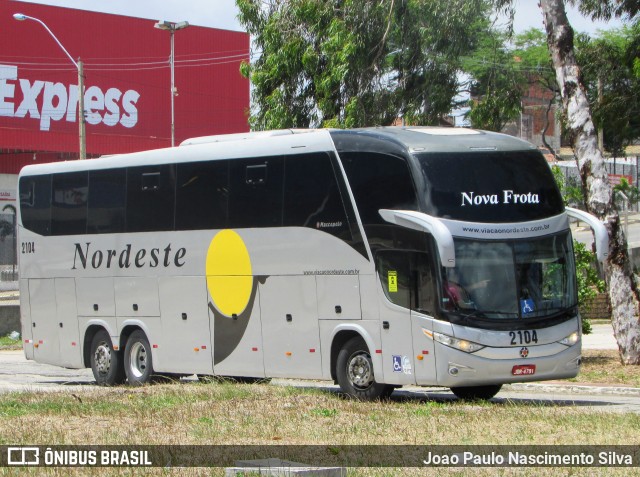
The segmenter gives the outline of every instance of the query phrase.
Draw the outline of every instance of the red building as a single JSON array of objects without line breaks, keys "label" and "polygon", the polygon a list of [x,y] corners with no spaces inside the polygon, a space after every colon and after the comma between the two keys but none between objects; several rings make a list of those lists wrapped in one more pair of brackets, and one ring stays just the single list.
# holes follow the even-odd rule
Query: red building
[{"label": "red building", "polygon": [[[43,26],[32,20],[16,21],[12,15],[20,13],[39,19],[46,24],[74,59],[83,59],[85,81],[86,148],[88,157],[167,147],[171,145],[170,33],[153,27],[155,22],[150,20],[7,0],[0,0],[0,151],[0,200],[9,188],[12,176],[15,191],[15,175],[26,164],[76,159],[79,153],[78,110],[78,70]],[[190,137],[248,131],[249,82],[239,74],[240,63],[249,59],[249,37],[246,33],[193,26],[175,32],[175,144]]]}]

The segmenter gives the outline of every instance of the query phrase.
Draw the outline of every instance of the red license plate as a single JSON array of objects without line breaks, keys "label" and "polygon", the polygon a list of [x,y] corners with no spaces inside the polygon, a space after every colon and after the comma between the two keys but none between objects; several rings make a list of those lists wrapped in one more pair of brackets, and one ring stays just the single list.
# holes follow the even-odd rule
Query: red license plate
[{"label": "red license plate", "polygon": [[534,365],[515,365],[512,369],[512,375],[517,376],[533,375],[535,374],[536,366]]}]

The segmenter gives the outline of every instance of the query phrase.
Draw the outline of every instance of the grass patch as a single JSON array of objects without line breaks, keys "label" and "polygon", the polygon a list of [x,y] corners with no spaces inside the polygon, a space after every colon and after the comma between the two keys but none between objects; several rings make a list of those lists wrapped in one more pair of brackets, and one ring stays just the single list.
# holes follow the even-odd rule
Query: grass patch
[{"label": "grass patch", "polygon": [[539,401],[523,399],[475,404],[419,393],[371,403],[349,400],[331,392],[294,394],[290,389],[275,385],[233,384],[237,392],[230,392],[225,385],[188,383],[179,384],[146,386],[138,389],[122,388],[89,390],[76,397],[67,393],[26,393],[4,395],[0,401],[0,439],[2,443],[127,445],[146,444],[170,445],[181,444],[270,444],[287,445],[304,444],[349,445],[385,444],[396,445],[495,444],[639,444],[640,414],[596,412],[591,409],[565,403],[541,405]]},{"label": "grass patch", "polygon": [[[479,403],[470,403],[418,392],[396,396],[387,401],[361,402],[346,399],[333,391],[310,392],[305,388],[264,384],[243,384],[182,382],[133,388],[120,387],[104,389],[89,388],[79,394],[32,392],[5,394],[0,397],[0,445],[92,444],[97,445],[293,445],[359,446],[368,445],[493,445],[508,444],[564,445],[568,444],[639,445],[640,414],[599,411],[566,401],[541,404],[539,400],[522,398]],[[349,468],[349,476],[388,476],[403,475],[430,476],[557,475],[558,469],[498,469],[492,468],[444,469],[405,468],[399,469]],[[222,468],[200,469],[177,469],[127,469],[127,475],[225,475]],[[74,469],[37,469],[33,475],[86,475]],[[573,469],[568,475],[601,475],[597,469]],[[631,475],[630,469],[607,469],[606,475]],[[115,469],[91,469],[91,475],[113,475]]]},{"label": "grass patch", "polygon": [[8,336],[3,336],[5,337],[0,337],[0,350],[17,350],[22,349],[22,342],[21,338],[13,339]]},{"label": "grass patch", "polygon": [[568,381],[579,384],[597,384],[623,386],[640,387],[640,366],[625,366],[621,364],[619,354],[616,350],[583,350],[581,371],[576,378],[569,379]]}]

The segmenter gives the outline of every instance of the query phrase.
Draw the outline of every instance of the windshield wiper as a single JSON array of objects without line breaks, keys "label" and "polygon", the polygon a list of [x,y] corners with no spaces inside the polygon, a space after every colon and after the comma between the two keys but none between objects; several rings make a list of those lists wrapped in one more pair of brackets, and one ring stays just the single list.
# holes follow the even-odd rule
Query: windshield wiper
[{"label": "windshield wiper", "polygon": [[[477,309],[465,315],[466,318],[471,318],[475,316],[478,316],[484,318],[490,318],[485,315],[487,314],[491,314],[510,315],[517,318],[518,314],[513,312],[509,312],[493,310],[481,310]],[[460,311],[462,310],[457,310]]]}]

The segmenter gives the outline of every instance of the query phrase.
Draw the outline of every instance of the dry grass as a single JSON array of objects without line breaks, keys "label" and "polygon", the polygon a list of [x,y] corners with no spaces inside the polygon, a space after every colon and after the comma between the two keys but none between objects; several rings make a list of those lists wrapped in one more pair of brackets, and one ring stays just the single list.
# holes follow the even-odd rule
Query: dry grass
[{"label": "dry grass", "polygon": [[[595,411],[565,402],[552,405],[525,399],[484,403],[464,403],[439,394],[402,394],[390,401],[369,403],[344,399],[334,392],[319,388],[303,388],[262,384],[244,384],[183,382],[134,388],[93,389],[74,395],[70,393],[17,393],[0,395],[0,444],[61,445],[68,444],[121,445],[331,445],[494,445],[531,444],[542,445],[591,444],[597,445],[640,444],[640,415]],[[563,475],[640,475],[639,469],[532,469],[360,468],[349,470],[349,476],[385,476],[408,475],[424,476]],[[153,469],[125,469],[123,475],[223,475],[223,468]],[[47,475],[116,475],[117,469],[46,469]],[[31,469],[27,474],[40,475],[45,469]],[[0,469],[0,475],[11,474],[7,469]]]},{"label": "dry grass", "polygon": [[67,393],[27,393],[3,395],[0,401],[0,445],[19,442],[44,445],[54,442],[58,444],[165,444],[320,444],[343,445],[383,444],[390,445],[501,444],[623,444],[639,443],[640,415],[597,412],[564,403],[547,405],[525,399],[514,402],[467,403],[453,400],[446,396],[415,393],[385,402],[366,403],[343,399],[335,393],[316,388],[296,388],[268,385],[182,383],[150,386],[138,389],[116,388],[107,393],[90,391],[75,397]]},{"label": "dry grass", "polygon": [[568,381],[580,384],[597,384],[623,386],[640,387],[640,366],[622,366],[618,352],[614,350],[582,350],[583,361],[580,373],[577,377]]}]

